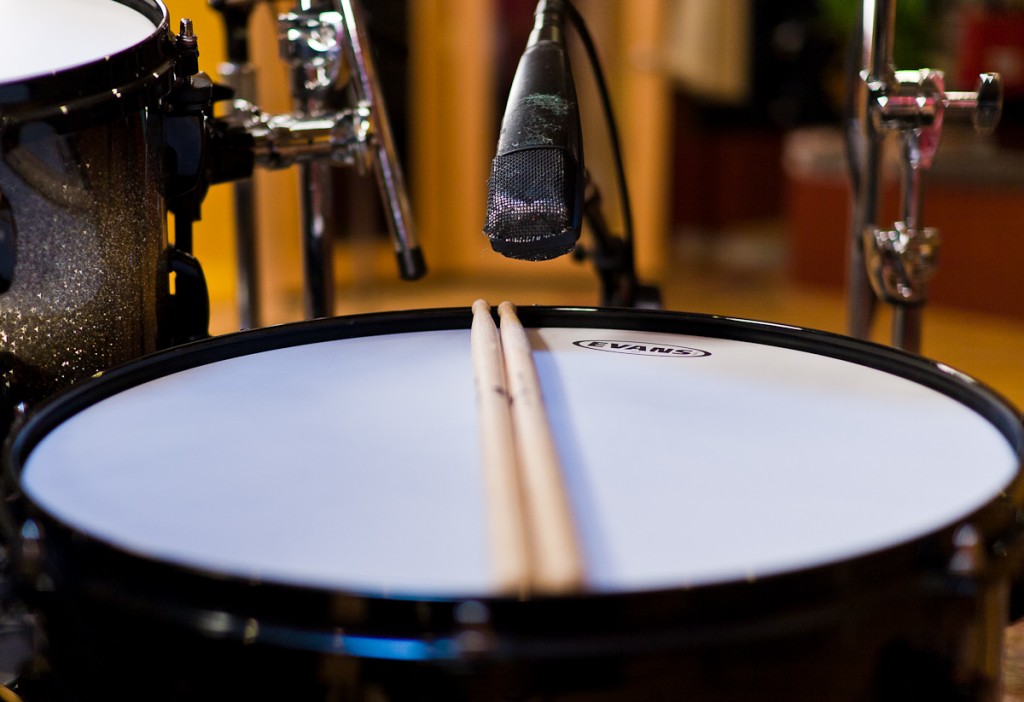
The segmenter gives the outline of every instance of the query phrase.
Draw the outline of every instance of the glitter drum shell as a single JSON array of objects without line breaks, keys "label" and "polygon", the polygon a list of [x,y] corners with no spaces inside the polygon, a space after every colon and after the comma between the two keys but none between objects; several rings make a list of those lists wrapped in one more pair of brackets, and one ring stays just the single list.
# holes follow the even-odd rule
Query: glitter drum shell
[{"label": "glitter drum shell", "polygon": [[[0,355],[5,411],[17,402],[33,403],[82,378],[157,349],[158,317],[168,297],[162,127],[153,110],[171,87],[172,58],[168,38],[168,13],[159,0],[75,0],[74,5],[48,4],[48,37],[60,44],[62,32],[72,41],[91,43],[58,53],[66,63],[54,65],[54,47],[37,46],[38,61],[28,54],[15,70],[0,76],[0,221],[4,229],[2,259],[10,286],[0,296]],[[5,42],[29,31],[16,21],[0,32]]]}]

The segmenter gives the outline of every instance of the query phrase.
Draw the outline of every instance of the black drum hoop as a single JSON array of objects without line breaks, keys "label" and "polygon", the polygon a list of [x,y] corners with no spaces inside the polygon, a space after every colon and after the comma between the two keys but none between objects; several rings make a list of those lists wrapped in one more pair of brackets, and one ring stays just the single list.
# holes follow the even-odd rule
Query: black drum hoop
[{"label": "black drum hoop", "polygon": [[31,121],[46,121],[61,131],[72,131],[136,111],[146,106],[153,105],[170,90],[172,81],[173,55],[170,44],[168,11],[161,0],[115,0],[143,15],[154,24],[154,31],[147,39],[101,59],[67,69],[0,84],[0,129]]},{"label": "black drum hoop", "polygon": [[[496,658],[586,656],[625,650],[639,652],[664,646],[689,647],[768,639],[783,631],[822,631],[873,602],[900,596],[949,598],[1016,575],[1024,548],[1024,482],[1020,470],[1004,492],[959,522],[908,542],[855,558],[747,581],[665,590],[530,598],[412,598],[330,590],[258,581],[167,563],[113,546],[66,526],[18,491],[24,461],[47,433],[75,414],[105,398],[150,380],[225,359],[318,342],[397,333],[470,328],[473,313],[467,307],[354,315],[244,331],[172,348],[114,368],[64,391],[31,413],[8,441],[4,453],[4,478],[15,500],[8,500],[4,527],[15,544],[27,519],[45,535],[44,549],[61,552],[47,561],[74,574],[75,586],[92,601],[216,639],[264,643],[296,650],[394,660],[454,661],[484,657]],[[729,317],[660,311],[524,306],[517,311],[525,327],[602,328],[683,334],[741,341],[814,353],[895,374],[935,390],[971,408],[995,426],[1013,447],[1020,466],[1024,452],[1024,431],[1018,411],[989,387],[940,363],[889,347],[826,332]],[[984,570],[967,576],[949,570],[957,528],[968,523],[979,532],[990,558]],[[466,631],[480,628],[478,622],[465,623],[462,609],[482,605],[488,613],[485,629],[490,642],[484,652],[460,644]]]}]

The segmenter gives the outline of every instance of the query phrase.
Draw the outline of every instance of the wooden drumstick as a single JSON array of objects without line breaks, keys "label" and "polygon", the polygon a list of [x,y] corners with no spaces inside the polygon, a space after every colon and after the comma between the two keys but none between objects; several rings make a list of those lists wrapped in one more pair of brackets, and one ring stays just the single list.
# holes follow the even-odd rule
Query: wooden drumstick
[{"label": "wooden drumstick", "polygon": [[530,581],[528,545],[512,422],[502,349],[498,330],[491,315],[489,303],[478,299],[472,306],[471,349],[477,395],[478,412],[489,522],[497,588],[505,594],[525,595]]},{"label": "wooden drumstick", "polygon": [[534,364],[530,343],[512,302],[505,301],[499,304],[500,333],[510,400],[519,471],[519,480],[522,487],[531,562],[531,586],[535,591],[553,594],[575,592],[582,588],[584,577],[582,554],[558,456],[544,404],[538,375]]}]

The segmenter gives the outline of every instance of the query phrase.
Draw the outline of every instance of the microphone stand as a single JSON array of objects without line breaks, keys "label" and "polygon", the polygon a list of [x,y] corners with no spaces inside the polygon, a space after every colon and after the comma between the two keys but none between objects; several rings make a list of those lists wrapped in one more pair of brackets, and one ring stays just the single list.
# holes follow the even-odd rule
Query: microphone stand
[{"label": "microphone stand", "polygon": [[574,250],[573,257],[581,261],[590,259],[596,270],[601,284],[601,306],[658,309],[662,307],[660,292],[656,286],[641,284],[636,275],[632,248],[624,238],[611,234],[602,210],[602,198],[597,186],[588,180],[584,200],[583,216],[591,236],[591,245],[589,249],[579,244]]}]

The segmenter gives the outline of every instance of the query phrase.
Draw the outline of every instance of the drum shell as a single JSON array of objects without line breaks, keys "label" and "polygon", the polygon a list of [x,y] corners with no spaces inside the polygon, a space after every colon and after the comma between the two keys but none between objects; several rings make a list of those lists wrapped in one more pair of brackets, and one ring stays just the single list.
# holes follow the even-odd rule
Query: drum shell
[{"label": "drum shell", "polygon": [[[679,590],[560,598],[459,600],[374,597],[249,581],[172,566],[113,548],[68,528],[28,501],[8,504],[21,584],[41,615],[55,669],[81,699],[163,699],[286,695],[293,699],[616,699],[696,697],[702,699],[999,699],[1001,636],[1007,616],[1008,589],[1019,568],[1020,479],[968,520],[982,537],[984,558],[968,571],[956,567],[958,523],[911,543],[840,563],[753,581]],[[85,384],[34,416],[8,452],[8,479],[17,484],[20,463],[45,432],[68,414],[141,379],[218,359],[242,343],[248,352],[333,338],[469,326],[469,312],[463,309],[330,320],[218,339],[147,359]],[[930,382],[975,407],[1002,430],[1020,456],[1022,431],[1013,409],[954,375],[936,376],[933,365],[916,357],[838,337],[692,315],[525,309],[520,314],[527,326],[624,326],[757,341],[866,359],[879,368]]]},{"label": "drum shell", "polygon": [[[946,579],[934,576],[887,578],[881,583],[831,572],[699,592],[646,593],[642,596],[482,602],[489,619],[482,624],[460,622],[460,602],[429,603],[372,601],[330,593],[290,592],[239,582],[215,583],[201,575],[152,570],[86,547],[71,534],[55,537],[50,529],[45,549],[62,553],[47,565],[45,591],[31,595],[47,640],[46,657],[55,675],[21,679],[27,700],[219,700],[250,696],[257,699],[491,700],[496,699],[615,700],[696,698],[703,700],[1000,700],[1001,642],[1007,603],[1005,582]],[[362,636],[371,644],[363,654],[355,641]],[[885,571],[884,557],[869,567]],[[394,647],[378,657],[373,648]],[[129,573],[130,578],[91,575]]]},{"label": "drum shell", "polygon": [[75,381],[157,349],[159,319],[168,297],[166,214],[163,188],[163,134],[157,103],[170,86],[172,64],[167,43],[167,11],[155,0],[140,0],[129,4],[155,23],[152,36],[143,43],[93,63],[0,86],[0,198],[14,226],[13,274],[9,289],[0,296],[0,369],[3,373],[7,404],[22,402],[32,404]]}]

